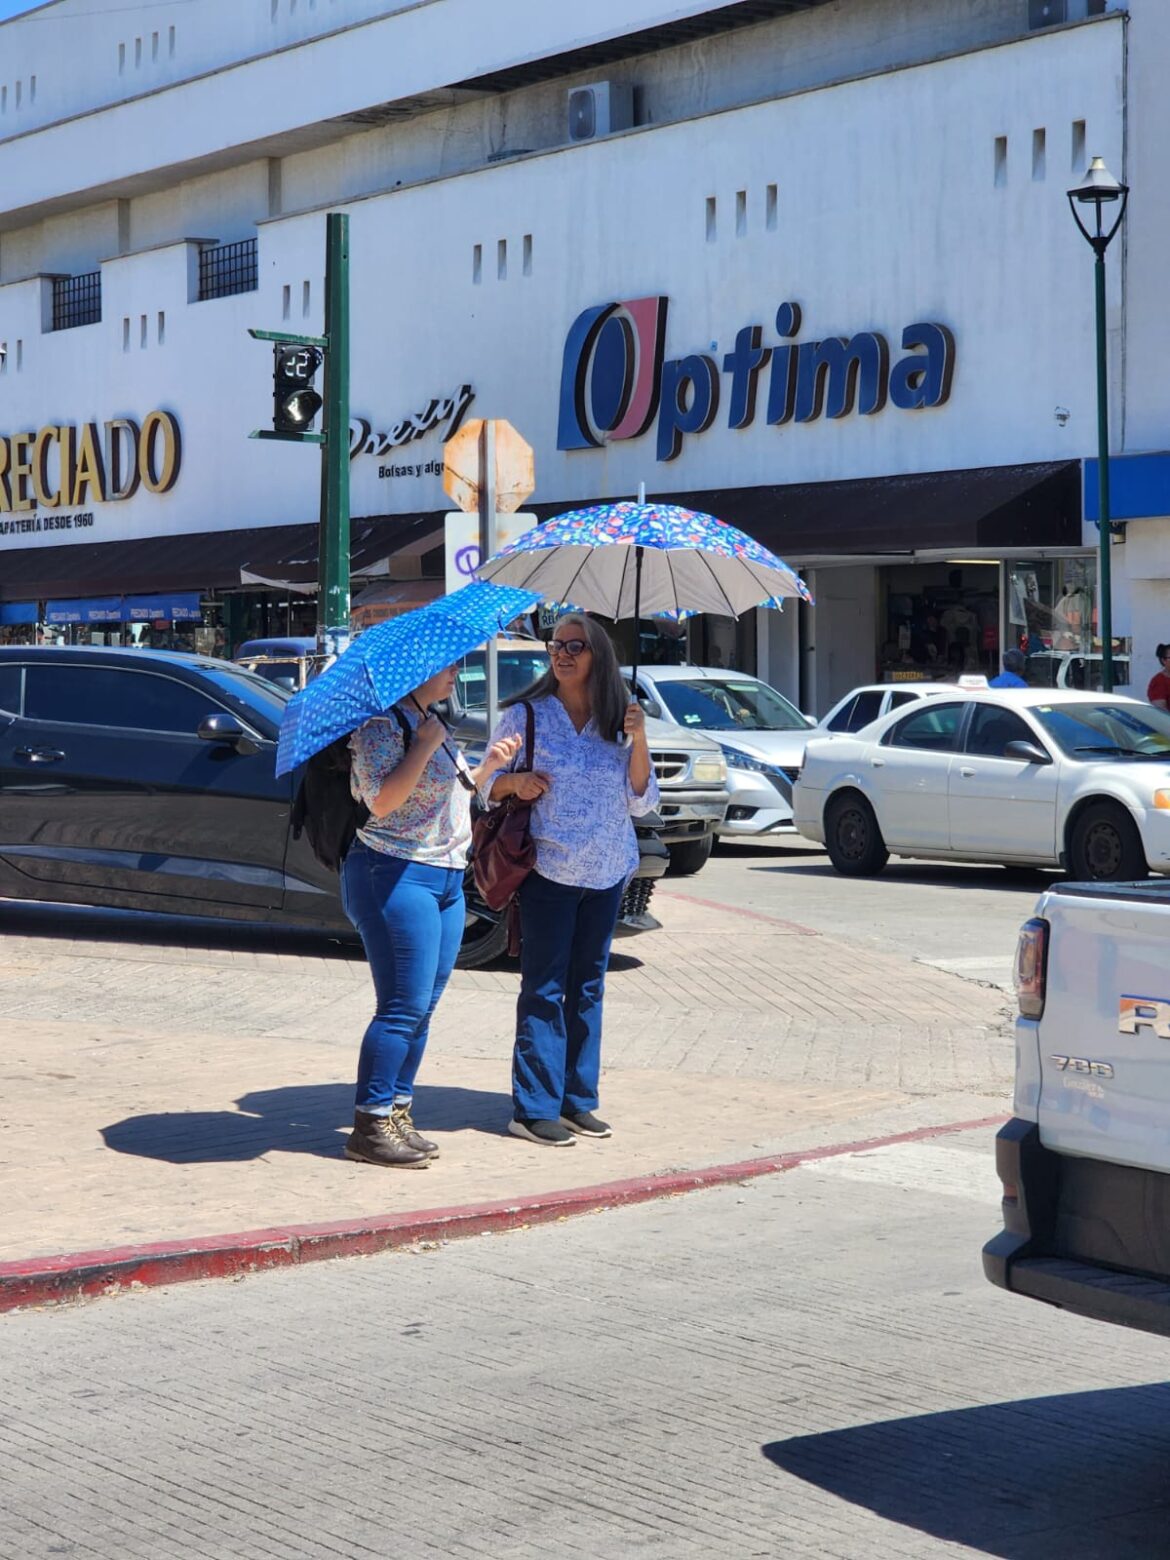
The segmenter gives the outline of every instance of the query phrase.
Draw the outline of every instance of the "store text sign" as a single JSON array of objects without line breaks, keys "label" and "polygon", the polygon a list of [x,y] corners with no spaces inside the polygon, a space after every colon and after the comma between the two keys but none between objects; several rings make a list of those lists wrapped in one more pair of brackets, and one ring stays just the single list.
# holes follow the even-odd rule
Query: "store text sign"
[{"label": "store text sign", "polygon": [[[836,420],[854,411],[873,416],[890,403],[905,411],[940,406],[949,398],[955,362],[955,340],[947,326],[926,321],[909,325],[900,333],[904,356],[892,364],[888,340],[876,331],[797,342],[803,317],[799,304],[786,301],[775,314],[776,345],[764,345],[762,326],[746,325],[736,335],[734,349],[723,356],[721,368],[727,379],[727,427],[740,430],[754,423],[759,395],[763,392],[767,424],[809,423],[825,415]],[[657,422],[657,458],[666,462],[679,456],[685,436],[705,432],[718,418],[723,390],[719,363],[705,352],[668,360],[665,355],[668,298],[660,296],[602,305],[585,310],[571,326],[564,348],[557,441],[561,450],[584,449],[640,436]]]},{"label": "store text sign", "polygon": [[132,418],[115,418],[102,424],[90,422],[79,425],[48,425],[34,432],[0,436],[0,512],[20,513],[38,509],[77,508],[81,505],[128,500],[141,488],[156,494],[168,493],[177,482],[182,462],[182,443],[179,422],[170,412],[152,411],[140,424]]}]

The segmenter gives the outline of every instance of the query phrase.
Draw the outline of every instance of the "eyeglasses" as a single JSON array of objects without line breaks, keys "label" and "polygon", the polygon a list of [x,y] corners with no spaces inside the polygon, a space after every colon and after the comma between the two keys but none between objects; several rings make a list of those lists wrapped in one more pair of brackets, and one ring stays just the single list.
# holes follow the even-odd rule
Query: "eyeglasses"
[{"label": "eyeglasses", "polygon": [[581,638],[561,639],[553,639],[548,643],[548,654],[554,658],[558,653],[566,654],[575,659],[581,655],[589,646],[587,641]]}]

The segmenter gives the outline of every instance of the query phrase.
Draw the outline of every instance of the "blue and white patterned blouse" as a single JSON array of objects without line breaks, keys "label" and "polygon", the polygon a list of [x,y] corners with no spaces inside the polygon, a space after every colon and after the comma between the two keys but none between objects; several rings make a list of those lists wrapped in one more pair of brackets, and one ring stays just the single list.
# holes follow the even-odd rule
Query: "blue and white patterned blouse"
[{"label": "blue and white patterned blouse", "polygon": [[[380,819],[371,815],[357,836],[369,848],[395,857],[442,868],[465,868],[471,840],[470,794],[458,780],[454,760],[442,745],[431,756],[414,791],[399,808]],[[353,733],[349,743],[351,755],[351,791],[371,808],[387,777],[403,759],[405,748],[403,734],[395,717],[375,717]],[[404,713],[413,730],[422,722],[408,708]]]},{"label": "blue and white patterned blouse", "polygon": [[[579,734],[559,697],[549,696],[532,701],[534,716],[533,768],[550,776],[551,788],[531,809],[531,829],[537,852],[536,870],[546,879],[569,886],[603,890],[629,878],[638,867],[639,853],[631,818],[654,810],[660,797],[652,768],[644,795],[636,794],[628,776],[631,748],[603,739],[591,719]],[[522,703],[506,709],[490,741],[517,734],[525,739],[526,713]],[[523,748],[512,768],[524,766]]]}]

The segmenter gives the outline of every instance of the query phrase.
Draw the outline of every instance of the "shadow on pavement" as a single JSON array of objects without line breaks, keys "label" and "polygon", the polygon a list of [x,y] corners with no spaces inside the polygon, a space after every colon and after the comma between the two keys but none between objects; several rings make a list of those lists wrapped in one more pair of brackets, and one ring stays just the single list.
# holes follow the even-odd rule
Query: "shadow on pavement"
[{"label": "shadow on pavement", "polygon": [[[353,1120],[353,1084],[332,1083],[320,1085],[298,1085],[251,1092],[237,1100],[238,1111],[201,1111],[151,1113],[127,1118],[101,1129],[106,1147],[120,1153],[176,1164],[244,1162],[272,1152],[303,1153],[332,1158],[340,1157]],[[451,1086],[418,1087],[414,1100],[414,1118],[423,1130],[503,1133],[512,1114],[511,1095]]]},{"label": "shadow on pavement", "polygon": [[[915,883],[964,889],[1039,891],[1049,883],[1059,881],[1063,875],[1056,871],[1039,868],[903,862],[892,862],[873,878],[852,881]],[[748,867],[749,871],[761,873],[782,873],[795,877],[813,877],[846,881],[831,865],[825,856],[819,861],[786,863]]]},{"label": "shadow on pavement", "polygon": [[219,921],[204,918],[156,914],[152,912],[17,901],[0,901],[0,934],[63,940],[74,940],[215,949],[244,949],[260,953],[300,953],[312,956],[364,962],[364,953],[358,938],[259,923]]},{"label": "shadow on pavement", "polygon": [[896,1420],[769,1443],[762,1454],[778,1468],[892,1522],[1003,1560],[1143,1560],[1170,1554],[1170,1386],[1157,1384],[1014,1401]]}]

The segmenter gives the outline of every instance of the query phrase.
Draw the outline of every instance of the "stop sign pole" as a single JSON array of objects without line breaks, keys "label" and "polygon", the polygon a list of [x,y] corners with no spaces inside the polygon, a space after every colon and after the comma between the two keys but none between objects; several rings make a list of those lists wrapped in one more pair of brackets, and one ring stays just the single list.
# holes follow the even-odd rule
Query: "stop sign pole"
[{"label": "stop sign pole", "polygon": [[[497,543],[496,509],[497,489],[496,434],[494,420],[484,419],[480,433],[479,512],[481,560],[486,560],[495,555]],[[498,720],[498,650],[495,635],[487,643],[485,657],[485,709],[487,720],[485,738],[489,740]]]}]

